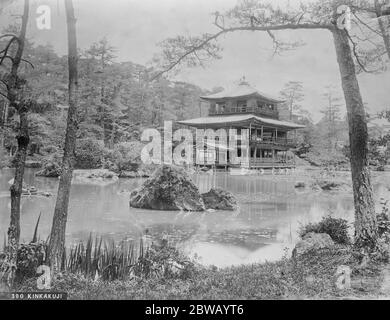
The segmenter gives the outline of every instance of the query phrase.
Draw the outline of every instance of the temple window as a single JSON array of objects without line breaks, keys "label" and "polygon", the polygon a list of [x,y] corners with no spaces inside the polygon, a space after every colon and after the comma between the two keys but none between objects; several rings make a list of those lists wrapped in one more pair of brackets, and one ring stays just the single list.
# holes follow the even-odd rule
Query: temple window
[{"label": "temple window", "polygon": [[237,101],[237,104],[238,112],[246,112],[247,110],[247,101],[245,100],[240,100],[242,101]]},{"label": "temple window", "polygon": [[226,107],[226,103],[224,102],[220,102],[222,103],[217,103],[217,112],[220,113],[225,113]]}]

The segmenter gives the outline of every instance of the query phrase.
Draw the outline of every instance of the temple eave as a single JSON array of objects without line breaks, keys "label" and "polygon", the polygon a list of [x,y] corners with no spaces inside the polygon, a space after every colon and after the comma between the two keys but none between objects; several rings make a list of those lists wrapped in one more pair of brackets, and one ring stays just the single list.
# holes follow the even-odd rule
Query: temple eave
[{"label": "temple eave", "polygon": [[197,128],[224,128],[232,126],[247,127],[250,125],[259,126],[265,126],[278,128],[282,128],[288,130],[292,130],[302,128],[304,128],[304,126],[295,123],[259,117],[254,115],[249,115],[245,116],[239,115],[234,116],[212,116],[200,118],[190,119],[189,120],[177,121],[178,124],[189,126]]}]

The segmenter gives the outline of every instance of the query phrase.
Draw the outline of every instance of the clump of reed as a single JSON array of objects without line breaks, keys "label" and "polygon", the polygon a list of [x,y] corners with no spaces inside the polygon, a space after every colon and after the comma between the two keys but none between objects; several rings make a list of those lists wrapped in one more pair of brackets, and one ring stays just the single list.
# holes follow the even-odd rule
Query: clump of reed
[{"label": "clump of reed", "polygon": [[[61,272],[65,273],[81,275],[87,278],[109,281],[118,280],[127,280],[144,278],[169,277],[182,278],[186,277],[195,270],[195,263],[184,255],[174,246],[165,239],[159,240],[149,246],[145,245],[142,237],[136,240],[115,242],[114,240],[109,240],[98,237],[93,238],[91,233],[86,242],[80,242],[67,249],[64,250],[62,257]],[[37,277],[36,270],[39,265],[44,264],[49,265],[48,256],[48,248],[49,238],[45,241],[40,241],[38,235],[38,228],[41,214],[39,215],[31,242],[19,245],[17,268],[18,279],[22,280]],[[5,253],[7,243],[6,238],[4,238],[4,251]],[[5,256],[0,255],[0,266]]]},{"label": "clump of reed", "polygon": [[158,241],[146,247],[141,237],[138,241],[122,241],[117,244],[113,240],[107,241],[97,237],[93,240],[92,235],[90,235],[86,243],[81,242],[69,250],[69,252],[64,254],[62,266],[63,271],[75,274],[83,274],[85,277],[110,281],[115,280],[127,280],[147,278],[186,278],[196,270],[196,263],[183,254],[174,246],[170,244],[165,240]]},{"label": "clump of reed", "polygon": [[125,280],[132,276],[132,270],[140,259],[144,256],[145,246],[141,237],[137,246],[136,241],[122,241],[117,245],[114,240],[106,240],[96,237],[94,241],[91,234],[86,242],[81,242],[64,252],[62,265],[62,269],[67,272],[74,273],[80,273],[87,277],[101,278],[104,280]]}]

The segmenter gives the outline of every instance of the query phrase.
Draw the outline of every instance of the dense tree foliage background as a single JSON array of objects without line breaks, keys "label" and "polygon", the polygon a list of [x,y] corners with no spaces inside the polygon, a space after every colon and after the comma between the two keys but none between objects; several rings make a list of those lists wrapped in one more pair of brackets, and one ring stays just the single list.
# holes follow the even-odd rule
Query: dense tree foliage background
[{"label": "dense tree foliage background", "polygon": [[[79,53],[79,69],[80,95],[78,139],[76,153],[76,168],[97,168],[106,167],[115,170],[133,170],[133,164],[139,162],[141,146],[140,135],[145,128],[162,128],[164,120],[179,120],[208,115],[207,104],[200,104],[199,96],[223,89],[219,87],[209,91],[192,84],[168,80],[163,77],[153,80],[154,70],[131,62],[115,62],[115,49],[104,38]],[[35,67],[23,63],[21,70],[25,75],[36,102],[29,112],[30,133],[29,158],[42,162],[60,162],[66,126],[67,106],[67,57],[58,55],[50,44],[44,45],[36,45],[30,41],[26,41],[26,57]],[[317,165],[344,163],[348,163],[348,127],[345,117],[337,113],[339,97],[329,97],[329,88],[324,88],[324,96],[319,98],[317,107],[323,111],[323,118],[316,123],[312,120],[310,110],[303,109],[300,103],[304,98],[304,87],[301,83],[292,81],[281,85],[280,97],[285,99],[286,103],[279,106],[279,113],[282,120],[291,121],[303,124],[307,127],[299,131],[297,136],[299,145],[295,153],[313,164]],[[18,122],[15,110],[8,107],[5,99],[0,96],[0,167],[12,166],[12,157],[16,150],[16,130]],[[387,158],[386,151],[387,142],[375,132],[372,132],[371,145],[373,164],[385,163]]]},{"label": "dense tree foliage background", "polygon": [[[114,153],[136,160],[139,149],[135,145],[143,129],[147,127],[161,128],[164,120],[176,120],[207,115],[207,111],[203,105],[203,112],[198,97],[208,92],[188,83],[170,81],[164,78],[151,81],[152,70],[140,65],[129,62],[118,63],[113,61],[115,57],[115,49],[110,46],[106,39],[102,39],[84,52],[79,52],[80,94],[79,121],[77,156],[77,167],[101,167],[106,159],[113,158],[108,155]],[[31,142],[29,148],[29,156],[35,159],[55,157],[59,158],[62,151],[65,131],[67,110],[67,58],[59,56],[50,45],[37,45],[27,41],[25,57],[35,66],[24,64],[21,71],[25,74],[30,91],[34,93],[36,102],[29,112]],[[2,166],[12,165],[11,159],[16,150],[15,134],[17,125],[16,111],[8,107],[4,98],[0,96],[0,106]]]}]

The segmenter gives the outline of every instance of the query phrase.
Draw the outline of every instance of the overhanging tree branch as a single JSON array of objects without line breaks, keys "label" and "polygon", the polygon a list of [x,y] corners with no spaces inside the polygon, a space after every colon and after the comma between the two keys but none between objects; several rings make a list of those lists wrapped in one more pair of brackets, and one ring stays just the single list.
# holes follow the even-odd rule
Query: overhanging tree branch
[{"label": "overhanging tree branch", "polygon": [[266,32],[270,35],[272,31],[289,30],[306,30],[331,30],[335,28],[335,26],[331,24],[304,23],[300,24],[292,24],[288,24],[271,26],[247,26],[231,27],[225,28],[221,25],[217,26],[222,30],[214,34],[210,35],[203,35],[203,40],[198,44],[192,47],[188,48],[185,53],[176,57],[171,57],[173,56],[172,52],[167,52],[166,55],[170,55],[169,58],[170,62],[163,70],[159,71],[156,75],[152,77],[151,81],[152,81],[158,78],[162,75],[170,71],[175,67],[185,61],[185,59],[196,52],[203,50],[206,45],[213,41],[218,39],[222,35],[239,31],[261,31]]},{"label": "overhanging tree branch", "polygon": [[357,51],[357,46],[356,42],[354,42],[351,36],[347,30],[345,30],[345,32],[347,35],[347,36],[352,44],[352,51],[354,55],[355,59],[359,66],[364,72],[368,73],[372,73],[375,71],[367,70],[366,68],[363,63],[362,63],[359,55]]}]

